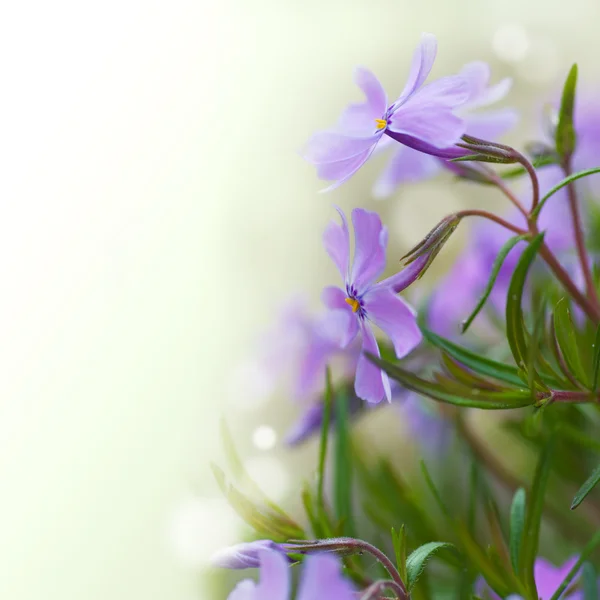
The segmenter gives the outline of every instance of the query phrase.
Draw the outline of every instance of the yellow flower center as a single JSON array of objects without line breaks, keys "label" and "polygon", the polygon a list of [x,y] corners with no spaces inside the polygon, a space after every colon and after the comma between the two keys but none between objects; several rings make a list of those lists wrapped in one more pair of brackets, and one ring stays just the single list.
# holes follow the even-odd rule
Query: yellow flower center
[{"label": "yellow flower center", "polygon": [[355,299],[348,297],[345,300],[346,304],[347,303],[352,307],[352,311],[355,313],[357,312],[360,306],[360,303]]},{"label": "yellow flower center", "polygon": [[382,129],[386,128],[387,125],[387,121],[384,119],[375,119],[375,121],[377,125],[377,129]]}]

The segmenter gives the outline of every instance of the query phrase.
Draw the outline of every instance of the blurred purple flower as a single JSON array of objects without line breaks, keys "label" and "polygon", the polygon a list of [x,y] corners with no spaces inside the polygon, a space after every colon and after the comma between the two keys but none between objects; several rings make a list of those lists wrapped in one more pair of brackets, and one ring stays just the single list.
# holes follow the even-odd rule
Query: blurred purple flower
[{"label": "blurred purple flower", "polygon": [[352,218],[355,234],[354,264],[350,265],[350,242],[348,225],[344,213],[338,209],[342,222],[341,226],[332,221],[327,228],[323,238],[325,247],[344,279],[345,289],[327,287],[323,290],[322,299],[330,310],[331,328],[338,328],[338,337],[343,348],[354,340],[360,331],[362,338],[362,353],[358,360],[355,382],[355,391],[357,396],[369,402],[379,402],[385,397],[390,400],[391,394],[388,376],[370,361],[363,353],[368,352],[379,356],[379,350],[371,325],[371,321],[387,334],[393,344],[396,355],[400,358],[404,357],[420,343],[422,336],[416,321],[416,313],[407,303],[395,295],[414,280],[424,261],[417,260],[407,268],[393,276],[378,283],[374,283],[385,267],[385,252],[387,245],[387,232],[377,214],[363,209],[353,209]]},{"label": "blurred purple flower", "polygon": [[[534,574],[538,595],[541,600],[550,600],[578,559],[574,557],[559,567],[556,567],[546,560],[542,558],[537,558],[534,567]],[[498,595],[491,591],[483,579],[479,579],[476,584],[475,589],[477,594],[481,595],[486,594],[484,597],[493,600],[501,600]],[[572,600],[583,600],[583,593],[576,591],[565,595],[561,595],[561,598]],[[521,597],[515,595],[509,598],[516,600]]]},{"label": "blurred purple flower", "polygon": [[[512,83],[509,77],[492,86],[488,86],[490,78],[490,68],[486,63],[477,61],[465,65],[459,74],[469,83],[469,93],[467,101],[454,112],[465,120],[467,134],[483,139],[493,141],[516,124],[519,115],[513,109],[502,109],[493,111],[473,112],[480,108],[488,106],[503,99],[509,91]],[[375,197],[382,198],[391,195],[399,184],[418,181],[431,177],[447,164],[445,160],[420,152],[408,146],[394,144],[389,141],[384,148],[393,146],[394,150],[388,164],[375,184],[373,193]]]},{"label": "blurred purple flower", "polygon": [[[352,584],[342,576],[339,560],[335,557],[327,554],[315,554],[307,557],[304,562],[303,571],[296,600],[317,600],[321,598],[329,598],[337,600],[356,600],[356,591]],[[229,596],[227,600],[290,600],[292,586],[289,567],[285,555],[275,551],[264,551],[259,553],[260,565],[260,579],[258,583],[250,579],[246,579],[239,583]]]},{"label": "blurred purple flower", "polygon": [[[469,83],[462,76],[449,76],[423,86],[433,66],[437,49],[437,41],[432,34],[423,34],[419,45],[414,54],[407,82],[399,98],[389,106],[385,91],[375,76],[366,68],[356,68],[355,81],[365,95],[366,102],[349,106],[343,113],[335,129],[317,133],[309,141],[303,153],[306,159],[317,167],[319,178],[335,181],[327,190],[335,188],[350,178],[368,159],[385,134],[407,146],[429,154],[447,156],[449,147],[456,143],[465,132],[465,121],[454,114],[454,110],[469,99]],[[452,150],[449,155],[460,155],[460,149]]]},{"label": "blurred purple flower", "polygon": [[242,543],[222,549],[215,553],[211,558],[211,564],[216,567],[231,569],[237,569],[258,568],[260,565],[260,554],[269,551],[285,552],[284,547],[270,540],[257,540],[252,542]]}]

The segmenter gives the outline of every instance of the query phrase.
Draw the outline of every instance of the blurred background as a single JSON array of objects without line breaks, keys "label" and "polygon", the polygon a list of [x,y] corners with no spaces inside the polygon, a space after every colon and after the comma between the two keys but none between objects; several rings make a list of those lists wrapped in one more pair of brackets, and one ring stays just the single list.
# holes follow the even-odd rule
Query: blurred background
[{"label": "blurred background", "polygon": [[[255,342],[283,302],[304,292],[316,308],[322,284],[338,279],[321,246],[321,232],[334,213],[331,205],[375,207],[390,228],[390,262],[422,237],[444,214],[478,201],[473,189],[446,178],[406,188],[385,202],[372,200],[371,186],[382,163],[374,160],[346,185],[327,195],[316,194],[324,186],[297,153],[312,132],[330,125],[345,104],[360,99],[351,77],[357,63],[375,70],[392,98],[403,87],[411,55],[422,31],[435,32],[440,45],[433,77],[456,72],[465,62],[479,58],[492,63],[495,80],[512,75],[515,87],[507,102],[523,110],[521,125],[508,141],[529,140],[539,129],[537,115],[544,102],[553,99],[572,61],[579,61],[582,83],[592,89],[599,77],[597,29],[600,5],[596,0],[497,1],[485,0],[318,0],[79,1],[5,3],[0,13],[0,279],[0,597],[12,600],[191,599],[226,597],[210,589],[202,568],[215,548],[240,540],[240,521],[229,511],[212,479],[208,461],[222,462],[218,422],[225,416],[249,470],[273,497],[284,500],[314,467],[315,445],[293,453],[282,445],[281,436],[297,414],[284,391],[266,395],[250,363]],[[448,262],[461,245],[458,237],[440,259]],[[401,422],[388,427],[401,437]]]}]

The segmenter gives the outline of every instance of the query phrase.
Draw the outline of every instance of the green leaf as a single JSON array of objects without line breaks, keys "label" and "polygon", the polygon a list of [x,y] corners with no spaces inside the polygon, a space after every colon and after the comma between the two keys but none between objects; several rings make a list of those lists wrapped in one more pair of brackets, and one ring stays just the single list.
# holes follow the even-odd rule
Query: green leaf
[{"label": "green leaf", "polygon": [[[422,379],[416,375],[394,364],[366,352],[366,357],[382,369],[393,379],[400,382],[406,388],[438,401],[458,406],[484,409],[489,410],[513,409],[531,405],[531,396],[527,389],[503,391],[495,391],[474,389],[462,386],[456,382],[448,381],[443,384],[435,383]],[[460,394],[448,392],[448,385],[460,386]]]},{"label": "green leaf", "polygon": [[529,593],[529,598],[537,598],[536,584],[534,577],[534,563],[538,553],[539,536],[545,495],[554,448],[554,441],[552,437],[542,450],[540,456],[535,473],[525,519],[523,543],[520,554],[520,570],[521,578]]},{"label": "green leaf", "polygon": [[552,596],[550,600],[558,600],[571,582],[578,573],[582,565],[600,543],[600,530],[592,538],[584,548],[580,554],[578,559],[559,587]]},{"label": "green leaf", "polygon": [[352,457],[349,430],[348,396],[345,391],[340,391],[335,401],[335,447],[333,493],[333,502],[335,514],[342,526],[343,534],[353,536],[352,493],[352,478],[353,470],[351,461]]},{"label": "green leaf", "polygon": [[575,94],[578,72],[577,64],[574,64],[571,69],[564,84],[560,108],[558,116],[558,121],[555,134],[556,148],[559,155],[564,158],[568,159],[572,154],[575,149],[576,143],[576,134],[573,120],[575,101]]},{"label": "green leaf", "polygon": [[526,240],[529,236],[529,234],[511,237],[501,248],[492,266],[491,274],[485,289],[482,295],[470,316],[461,324],[461,332],[464,334],[484,305],[492,291],[499,272],[507,256],[512,249],[516,245],[521,241]]},{"label": "green leaf", "polygon": [[584,483],[576,494],[572,502],[571,506],[571,510],[577,508],[589,493],[596,485],[600,479],[600,465],[598,465],[587,480]]},{"label": "green leaf", "polygon": [[583,600],[599,600],[599,592],[595,567],[589,562],[583,564],[581,577],[582,581],[583,595]]},{"label": "green leaf", "polygon": [[409,591],[411,591],[425,567],[428,560],[438,551],[443,548],[455,548],[452,544],[443,542],[430,542],[421,546],[412,552],[406,561],[407,581],[407,587]]},{"label": "green leaf", "polygon": [[554,325],[559,346],[570,372],[576,380],[580,382],[586,387],[590,387],[587,373],[583,366],[577,340],[575,327],[571,318],[569,308],[569,304],[566,298],[562,298],[557,304],[553,313]]},{"label": "green leaf", "polygon": [[598,173],[600,173],[600,167],[584,170],[573,174],[567,177],[560,182],[547,192],[538,204],[538,205],[532,212],[532,217],[537,217],[544,205],[546,201],[562,188],[579,179],[585,177]]},{"label": "green leaf", "polygon": [[597,393],[598,389],[600,369],[600,326],[599,324],[596,330],[593,348],[593,359],[592,363],[593,367],[591,381],[592,379],[592,386],[591,388],[594,393]]},{"label": "green leaf", "polygon": [[527,364],[529,356],[527,340],[528,334],[525,328],[522,306],[525,281],[530,268],[544,239],[543,231],[535,237],[525,249],[512,276],[507,295],[506,312],[506,331],[510,348],[518,368],[527,371]]},{"label": "green leaf", "polygon": [[391,533],[398,571],[402,580],[407,582],[408,575],[407,577],[406,532],[405,527],[403,524],[397,533],[394,528],[391,529]]},{"label": "green leaf", "polygon": [[317,479],[317,507],[320,512],[325,507],[324,492],[325,468],[329,433],[330,429],[331,414],[333,399],[333,393],[331,381],[331,374],[328,366],[325,373],[325,389],[323,415],[321,426]]},{"label": "green leaf", "polygon": [[518,370],[513,366],[498,362],[485,357],[481,354],[477,354],[450,341],[434,333],[426,328],[421,327],[424,338],[433,345],[446,352],[456,360],[479,374],[488,376],[503,382],[522,387],[524,383],[518,374]]},{"label": "green leaf", "polygon": [[511,561],[515,574],[519,574],[519,560],[523,536],[523,532],[525,521],[526,499],[526,494],[524,488],[519,488],[514,495],[511,506],[510,515],[510,533],[509,544]]}]

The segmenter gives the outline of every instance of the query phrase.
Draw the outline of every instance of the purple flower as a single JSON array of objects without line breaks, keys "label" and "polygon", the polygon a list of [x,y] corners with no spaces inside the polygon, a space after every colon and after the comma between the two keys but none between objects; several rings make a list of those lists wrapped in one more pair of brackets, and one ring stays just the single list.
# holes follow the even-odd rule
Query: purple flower
[{"label": "purple flower", "polygon": [[[456,143],[465,132],[465,121],[452,112],[469,98],[469,83],[464,77],[452,76],[424,85],[433,65],[437,49],[436,38],[430,34],[423,34],[420,44],[414,54],[408,80],[399,98],[389,106],[386,94],[378,79],[366,68],[358,68],[355,72],[355,81],[366,97],[365,103],[350,105],[343,113],[335,129],[314,134],[304,150],[304,157],[317,167],[319,178],[335,181],[327,190],[333,189],[350,178],[369,158],[385,134],[405,145],[433,155],[439,155],[441,149],[446,149]],[[441,152],[444,157],[447,152]]]},{"label": "purple flower", "polygon": [[385,252],[387,245],[387,232],[377,214],[363,209],[353,209],[352,215],[355,237],[354,261],[350,265],[350,242],[348,225],[344,213],[338,209],[343,225],[331,222],[324,234],[323,240],[326,250],[338,268],[346,285],[343,290],[336,287],[325,287],[321,298],[330,310],[329,317],[336,326],[340,326],[339,335],[342,347],[353,341],[360,331],[363,351],[358,360],[355,382],[355,391],[357,396],[369,402],[379,402],[385,397],[391,400],[389,377],[364,356],[364,351],[379,356],[379,349],[371,326],[372,322],[386,333],[391,340],[396,354],[400,358],[404,357],[420,343],[422,336],[417,324],[415,311],[403,300],[395,295],[415,279],[420,262],[416,261],[408,268],[379,283],[374,283],[385,267]]},{"label": "purple flower", "polygon": [[[560,586],[567,575],[578,559],[574,557],[559,567],[556,567],[546,560],[542,558],[537,558],[534,567],[534,577],[538,594],[539,600],[550,600],[554,593]],[[501,600],[498,595],[491,591],[483,579],[479,579],[476,584],[476,593],[481,594],[488,593],[485,597],[494,600]],[[581,592],[574,592],[566,595],[561,595],[561,598],[572,600],[580,600],[584,597]],[[517,600],[520,596],[511,596],[511,599]]]},{"label": "purple flower", "polygon": [[211,560],[212,566],[229,569],[236,569],[258,568],[260,564],[260,554],[266,551],[274,551],[285,552],[283,547],[270,540],[258,540],[248,543],[241,543],[218,551],[212,556]]},{"label": "purple flower", "polygon": [[[488,106],[504,98],[510,89],[512,81],[507,78],[492,86],[488,86],[490,78],[490,68],[485,62],[473,62],[465,65],[459,74],[469,82],[469,95],[467,101],[455,111],[457,115],[463,118],[466,124],[466,133],[479,138],[493,141],[516,124],[518,116],[513,109],[504,109],[480,112],[473,112],[480,108]],[[417,151],[410,147],[387,142],[386,147],[393,146],[394,150],[388,164],[375,184],[373,192],[376,197],[382,198],[391,195],[399,184],[418,181],[431,177],[449,163],[434,156]]]},{"label": "purple flower", "polygon": [[[326,554],[315,554],[307,557],[304,562],[303,571],[296,600],[319,600],[323,598],[329,598],[337,600],[356,600],[356,591],[352,584],[342,576],[339,560],[333,556]],[[290,568],[284,555],[278,552],[263,551],[259,553],[260,563],[260,579],[258,583],[250,579],[244,580],[238,584],[229,596],[227,600],[290,600],[291,586]]]}]

